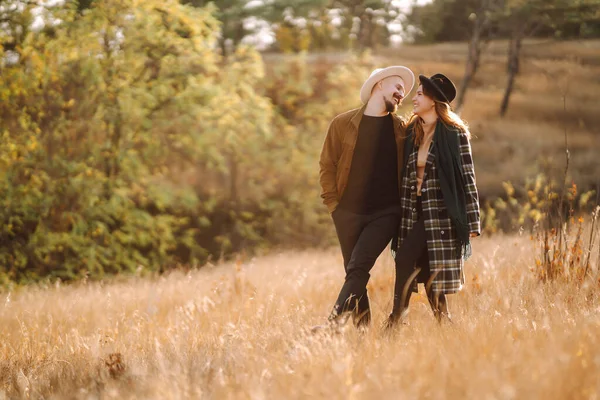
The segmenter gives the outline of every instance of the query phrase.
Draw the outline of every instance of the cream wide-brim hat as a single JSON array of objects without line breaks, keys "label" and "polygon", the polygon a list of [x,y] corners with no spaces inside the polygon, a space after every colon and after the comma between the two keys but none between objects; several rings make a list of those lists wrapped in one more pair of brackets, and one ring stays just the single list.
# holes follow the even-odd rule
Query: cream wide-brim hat
[{"label": "cream wide-brim hat", "polygon": [[360,91],[361,102],[365,104],[368,102],[374,85],[383,79],[392,76],[400,76],[404,82],[405,97],[411,92],[414,85],[415,79],[413,72],[409,68],[402,66],[389,66],[391,67],[375,69],[364,83]]}]

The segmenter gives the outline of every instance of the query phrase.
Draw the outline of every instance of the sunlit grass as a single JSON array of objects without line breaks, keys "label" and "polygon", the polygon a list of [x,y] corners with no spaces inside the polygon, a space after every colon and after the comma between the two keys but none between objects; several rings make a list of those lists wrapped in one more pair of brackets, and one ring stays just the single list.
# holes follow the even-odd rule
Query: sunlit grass
[{"label": "sunlit grass", "polygon": [[539,283],[534,273],[534,243],[524,236],[480,238],[474,244],[474,255],[467,265],[467,285],[463,291],[450,297],[454,324],[438,326],[422,294],[412,298],[410,324],[387,336],[378,328],[391,308],[393,264],[387,251],[375,266],[370,284],[375,324],[363,335],[348,326],[339,334],[311,335],[308,328],[324,321],[344,278],[340,251],[289,252],[150,279],[25,289],[3,294],[0,311],[0,398],[307,398],[418,398],[596,398],[600,389],[600,356],[595,342],[600,335],[600,303],[594,282],[583,286]]}]

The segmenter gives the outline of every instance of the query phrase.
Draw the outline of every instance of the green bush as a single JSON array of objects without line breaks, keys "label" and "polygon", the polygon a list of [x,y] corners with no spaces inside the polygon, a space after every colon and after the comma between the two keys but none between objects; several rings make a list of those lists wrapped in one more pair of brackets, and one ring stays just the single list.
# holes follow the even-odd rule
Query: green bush
[{"label": "green bush", "polygon": [[[0,286],[48,279],[69,281],[84,278],[97,279],[120,273],[163,271],[184,264],[194,267],[241,250],[251,252],[265,247],[330,245],[331,228],[325,208],[320,204],[318,180],[318,154],[328,120],[339,110],[335,106],[318,107],[322,100],[311,95],[320,84],[306,73],[306,59],[282,67],[279,74],[290,79],[285,98],[269,96],[264,64],[258,52],[242,47],[225,60],[215,50],[217,25],[212,8],[190,8],[173,0],[136,3],[130,0],[98,1],[82,14],[70,4],[53,7],[53,14],[63,22],[40,32],[27,32],[16,47],[18,62],[2,64],[0,78],[0,139]],[[293,95],[296,82],[307,82],[304,88]],[[300,114],[305,109],[315,113]]]}]

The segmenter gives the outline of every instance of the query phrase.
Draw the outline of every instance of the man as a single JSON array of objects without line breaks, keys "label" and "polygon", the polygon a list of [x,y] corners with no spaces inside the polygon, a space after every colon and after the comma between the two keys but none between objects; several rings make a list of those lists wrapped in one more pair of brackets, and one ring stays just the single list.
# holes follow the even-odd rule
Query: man
[{"label": "man", "polygon": [[328,320],[332,323],[339,323],[343,313],[351,312],[356,326],[368,325],[370,321],[370,309],[366,286],[374,263],[398,230],[400,215],[400,194],[405,124],[395,113],[399,104],[412,89],[414,82],[414,73],[403,65],[374,70],[361,88],[360,95],[363,106],[336,116],[330,124],[320,157],[320,181],[323,201],[331,214],[341,247],[346,275],[344,283]]}]

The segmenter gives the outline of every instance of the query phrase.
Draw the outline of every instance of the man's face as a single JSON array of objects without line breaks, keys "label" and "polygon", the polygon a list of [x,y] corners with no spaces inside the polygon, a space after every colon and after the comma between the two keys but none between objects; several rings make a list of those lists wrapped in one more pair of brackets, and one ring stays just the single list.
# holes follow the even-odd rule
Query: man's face
[{"label": "man's face", "polygon": [[402,102],[404,98],[405,94],[404,83],[403,79],[398,76],[392,76],[384,79],[377,84],[380,85],[381,92],[380,92],[383,97],[386,107],[387,112],[396,112],[397,108]]}]

